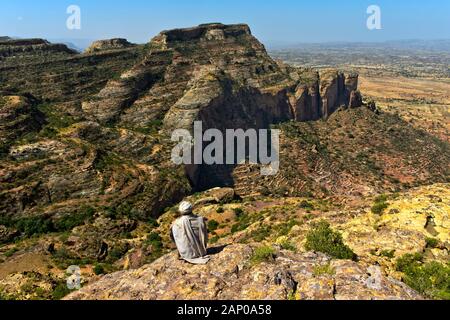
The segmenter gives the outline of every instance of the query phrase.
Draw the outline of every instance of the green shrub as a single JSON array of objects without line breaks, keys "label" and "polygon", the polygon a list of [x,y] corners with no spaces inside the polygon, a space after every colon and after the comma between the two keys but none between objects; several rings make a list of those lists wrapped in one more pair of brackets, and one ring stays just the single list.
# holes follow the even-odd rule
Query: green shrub
[{"label": "green shrub", "polygon": [[286,250],[296,252],[297,250],[297,249],[290,241],[286,240],[280,243],[281,248],[284,250]]},{"label": "green shrub", "polygon": [[238,218],[242,216],[243,214],[244,216],[244,212],[242,208],[234,208],[233,210],[235,214]]},{"label": "green shrub", "polygon": [[412,254],[406,254],[403,256],[397,259],[396,264],[396,270],[402,272],[406,272],[407,269],[412,267],[419,266],[423,260],[423,254],[419,253],[416,253]]},{"label": "green shrub", "polygon": [[220,207],[215,211],[220,214],[220,213],[224,213],[224,209],[222,206]]},{"label": "green shrub", "polygon": [[42,104],[38,106],[38,110],[46,115],[47,127],[60,129],[58,128],[65,128],[70,126],[76,123],[76,119],[65,113],[61,112],[59,112],[55,106],[50,105],[46,104]]},{"label": "green shrub", "polygon": [[104,266],[100,264],[96,264],[93,269],[93,271],[96,275],[100,275],[105,274],[105,271]]},{"label": "green shrub", "polygon": [[255,265],[263,262],[267,262],[274,261],[276,257],[276,252],[274,248],[269,246],[264,246],[257,248],[253,253],[252,257],[250,259],[251,264]]},{"label": "green shrub", "polygon": [[439,244],[439,240],[435,238],[426,238],[426,246],[429,248],[437,248]]},{"label": "green shrub", "polygon": [[335,270],[331,265],[329,262],[328,264],[322,265],[318,265],[314,267],[313,272],[314,276],[330,275],[334,275],[335,274]]},{"label": "green shrub", "polygon": [[14,248],[11,249],[5,252],[4,255],[8,258],[12,256],[18,251],[19,251],[18,249],[14,247]]},{"label": "green shrub", "polygon": [[99,152],[98,156],[95,161],[94,164],[94,168],[98,171],[103,172],[112,167],[116,167],[121,165],[121,160],[116,154],[103,152]]},{"label": "green shrub", "polygon": [[250,224],[251,220],[249,215],[244,212],[241,208],[235,208],[237,209],[233,209],[237,217],[237,223],[232,226],[231,231],[233,233],[234,233],[245,230]]},{"label": "green shrub", "polygon": [[155,232],[151,232],[147,237],[147,241],[150,242],[161,242],[162,240],[161,236],[157,233]]},{"label": "green shrub", "polygon": [[163,242],[161,236],[156,232],[151,232],[147,237],[145,244],[151,246],[151,253],[146,259],[146,263],[150,263],[161,257],[164,253],[163,247]]},{"label": "green shrub", "polygon": [[9,295],[10,294],[4,293],[0,288],[0,301],[4,301],[15,300],[14,297]]},{"label": "green shrub", "polygon": [[391,259],[395,257],[395,251],[397,250],[382,250],[380,254],[383,257],[391,258]]},{"label": "green shrub", "polygon": [[290,233],[291,229],[295,226],[300,225],[300,222],[295,219],[294,219],[289,220],[289,221],[278,226],[277,227],[278,232],[278,236],[286,236]]},{"label": "green shrub", "polygon": [[387,203],[377,203],[372,206],[371,211],[372,213],[380,215],[384,213],[384,212],[388,207]]},{"label": "green shrub", "polygon": [[151,232],[147,237],[146,243],[152,246],[153,250],[156,251],[161,251],[163,246],[162,240],[161,236],[157,233],[155,232]]},{"label": "green shrub", "polygon": [[313,210],[314,208],[314,206],[309,202],[305,200],[304,200],[299,204],[299,208],[307,210]]},{"label": "green shrub", "polygon": [[84,224],[87,220],[93,217],[96,211],[93,207],[85,206],[80,209],[77,213],[69,215],[64,216],[58,220],[54,223],[55,229],[60,232],[69,231],[79,226]]},{"label": "green shrub", "polygon": [[159,224],[156,219],[150,217],[148,220],[148,225],[153,228],[158,228],[159,226]]},{"label": "green shrub", "polygon": [[214,244],[218,242],[220,238],[217,236],[213,236],[215,237],[210,238],[209,243]]},{"label": "green shrub", "polygon": [[210,220],[209,222],[208,220],[208,224],[207,227],[210,232],[212,232],[218,229],[219,225],[219,223],[218,222],[214,220]]},{"label": "green shrub", "polygon": [[52,293],[52,299],[55,300],[60,300],[62,299],[73,291],[68,288],[66,282],[62,282],[62,283],[57,284]]},{"label": "green shrub", "polygon": [[[132,204],[126,201],[121,204],[117,206],[113,207],[106,207],[104,208],[106,217],[112,219],[117,219],[121,218],[126,217],[130,218],[134,220],[143,220],[141,221],[147,220],[147,217],[143,217],[135,211]],[[148,221],[151,222],[152,220]]]},{"label": "green shrub", "polygon": [[372,213],[380,215],[384,213],[384,211],[388,208],[387,197],[386,195],[379,195],[375,200],[375,202],[371,209],[371,211]]},{"label": "green shrub", "polygon": [[261,226],[260,228],[254,231],[250,234],[250,237],[256,242],[260,242],[264,240],[268,237],[270,236],[270,234],[271,228],[268,226]]},{"label": "green shrub", "polygon": [[307,234],[305,248],[306,250],[311,251],[321,252],[327,254],[332,257],[338,259],[347,259],[356,260],[356,254],[347,246],[343,242],[342,235],[338,232],[332,230],[329,223],[325,221],[320,221],[314,225],[312,230]]},{"label": "green shrub", "polygon": [[426,263],[423,262],[423,255],[418,253],[414,254],[407,254],[398,259],[396,265],[396,269],[404,274],[403,280],[406,284],[420,293],[431,298],[450,300],[450,262],[446,265],[435,261]]},{"label": "green shrub", "polygon": [[52,255],[52,259],[58,268],[62,269],[66,269],[70,266],[72,265],[76,265],[81,267],[93,263],[92,259],[86,258],[82,258],[71,253],[66,249],[65,248],[61,248],[61,249],[55,251]]},{"label": "green shrub", "polygon": [[20,219],[15,222],[15,228],[16,228],[27,236],[31,236],[36,235],[48,233],[55,231],[54,225],[51,220],[47,217],[43,217],[39,216],[40,217],[33,217]]},{"label": "green shrub", "polygon": [[108,261],[110,262],[114,262],[120,259],[128,252],[129,248],[128,244],[119,244],[117,245],[116,245],[109,251],[108,256]]}]

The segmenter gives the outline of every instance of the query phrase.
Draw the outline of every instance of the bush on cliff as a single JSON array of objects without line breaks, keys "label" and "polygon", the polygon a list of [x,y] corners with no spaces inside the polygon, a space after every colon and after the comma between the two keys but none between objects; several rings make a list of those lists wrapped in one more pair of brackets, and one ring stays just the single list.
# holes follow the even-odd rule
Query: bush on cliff
[{"label": "bush on cliff", "polygon": [[432,298],[450,300],[450,262],[446,265],[435,261],[424,263],[424,256],[419,253],[414,254],[407,254],[399,258],[396,263],[396,270],[404,274],[403,281],[409,286],[422,294]]},{"label": "bush on cliff", "polygon": [[357,257],[355,253],[343,242],[342,235],[338,232],[332,230],[329,223],[325,221],[320,221],[314,225],[312,230],[307,234],[307,238],[305,246],[305,250],[312,251],[321,252],[327,254],[333,258],[338,259],[346,259],[355,260]]}]

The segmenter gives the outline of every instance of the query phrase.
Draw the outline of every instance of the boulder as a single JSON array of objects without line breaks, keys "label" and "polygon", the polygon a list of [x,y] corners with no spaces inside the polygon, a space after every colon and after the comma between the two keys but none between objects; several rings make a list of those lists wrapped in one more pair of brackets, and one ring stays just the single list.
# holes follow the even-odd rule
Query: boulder
[{"label": "boulder", "polygon": [[192,198],[187,200],[195,201],[194,202],[194,206],[199,206],[209,204],[213,204],[228,203],[232,201],[235,197],[235,193],[234,189],[230,188],[214,188],[202,193],[199,199],[194,199]]}]

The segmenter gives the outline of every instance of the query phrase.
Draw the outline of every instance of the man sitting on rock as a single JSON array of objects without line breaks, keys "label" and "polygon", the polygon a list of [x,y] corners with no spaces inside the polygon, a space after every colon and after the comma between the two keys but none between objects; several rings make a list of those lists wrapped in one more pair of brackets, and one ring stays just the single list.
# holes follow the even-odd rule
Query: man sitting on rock
[{"label": "man sitting on rock", "polygon": [[185,201],[180,204],[179,211],[182,216],[173,223],[171,230],[171,234],[182,259],[193,264],[207,264],[211,258],[207,254],[208,232],[204,218],[193,214],[193,207],[191,203]]}]

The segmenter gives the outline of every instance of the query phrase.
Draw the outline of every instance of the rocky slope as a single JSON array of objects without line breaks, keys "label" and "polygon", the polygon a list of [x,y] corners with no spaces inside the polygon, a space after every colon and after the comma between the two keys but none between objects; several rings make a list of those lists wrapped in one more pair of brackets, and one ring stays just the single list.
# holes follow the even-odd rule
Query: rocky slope
[{"label": "rocky slope", "polygon": [[277,196],[296,196],[345,194],[357,197],[363,195],[382,193],[386,191],[394,192],[410,187],[430,184],[434,182],[447,182],[450,174],[450,149],[448,144],[442,143],[435,137],[409,125],[399,117],[386,114],[377,114],[366,108],[336,111],[326,122],[319,121],[315,122],[284,123],[275,127],[281,130],[280,171],[276,176],[260,176],[258,166],[246,165],[235,167],[233,174],[233,186],[239,194],[248,196],[262,194]]},{"label": "rocky slope", "polygon": [[[298,254],[282,250],[268,261],[256,265],[251,261],[255,250],[251,246],[235,244],[221,248],[219,253],[214,253],[209,264],[205,266],[194,266],[179,260],[175,253],[165,256],[152,264],[136,270],[121,272],[105,276],[99,281],[68,296],[67,299],[112,300],[258,300],[330,300],[421,299],[421,296],[400,282],[384,275],[379,267],[370,266],[349,261],[333,260],[324,255],[312,253]],[[324,266],[333,271],[321,274],[318,270]]]},{"label": "rocky slope", "polygon": [[[400,281],[405,276],[396,269],[396,261],[407,254],[422,252],[427,261],[448,263],[450,246],[448,229],[450,228],[448,217],[450,195],[448,185],[435,185],[415,189],[407,193],[390,195],[385,209],[380,213],[371,212],[372,203],[369,199],[356,203],[350,198],[342,198],[329,202],[298,198],[286,198],[279,201],[269,198],[238,203],[219,204],[229,202],[233,193],[228,189],[217,189],[190,199],[196,203],[196,211],[211,221],[217,221],[219,226],[212,233],[218,235],[210,245],[211,262],[205,266],[194,266],[179,260],[177,254],[173,252],[148,265],[141,267],[137,264],[130,270],[107,275],[68,296],[67,299],[282,299],[423,299],[423,297]],[[342,233],[344,240],[358,256],[358,262],[347,260],[338,260],[324,254],[307,251],[304,247],[306,236],[314,223],[324,219]],[[173,211],[169,211],[159,219],[161,234],[166,234],[173,217]],[[263,245],[274,248],[262,257],[258,249]],[[133,263],[137,262],[139,255],[131,253],[130,258]],[[430,238],[436,239],[435,243],[430,242]],[[437,276],[436,270],[431,276]]]}]

